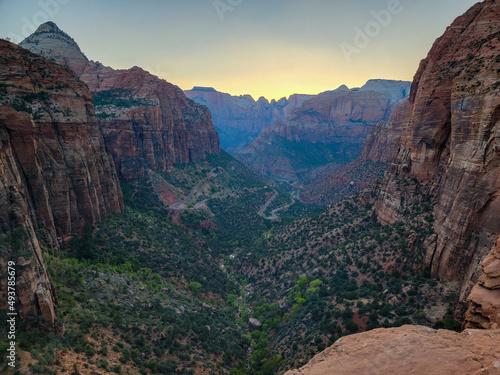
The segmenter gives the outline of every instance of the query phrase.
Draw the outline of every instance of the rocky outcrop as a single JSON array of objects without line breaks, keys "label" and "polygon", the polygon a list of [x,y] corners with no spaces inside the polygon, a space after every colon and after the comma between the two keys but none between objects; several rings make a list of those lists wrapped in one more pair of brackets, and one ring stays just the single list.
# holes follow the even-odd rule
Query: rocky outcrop
[{"label": "rocky outcrop", "polygon": [[270,102],[266,99],[262,97],[255,101],[250,95],[232,96],[229,94],[219,92],[212,88],[199,87],[195,87],[191,90],[185,91],[186,95],[198,103],[207,106],[210,110],[212,114],[215,126],[219,132],[221,139],[222,147],[231,154],[241,150],[253,142],[264,128],[271,126],[278,121],[282,121],[290,115],[294,109],[298,108],[305,101],[313,97],[313,95],[291,95],[288,99],[283,98],[278,101],[273,100]]},{"label": "rocky outcrop", "polygon": [[255,142],[237,154],[236,157],[249,164],[255,169],[273,177],[297,180],[315,168],[331,163],[344,165],[359,156],[364,142],[372,127],[381,121],[388,121],[394,108],[398,107],[398,102],[405,98],[408,92],[409,82],[374,80],[359,89],[352,89],[342,86],[336,90],[323,93],[306,101],[292,113],[289,119],[278,123],[274,127],[265,129]]},{"label": "rocky outcrop", "polygon": [[[448,280],[463,280],[461,299],[465,300],[480,273],[479,265],[500,233],[500,100],[499,57],[500,41],[498,28],[494,27],[500,20],[500,0],[487,0],[474,6],[462,16],[456,19],[441,38],[436,41],[428,55],[421,63],[412,85],[408,109],[404,122],[400,145],[382,185],[381,196],[376,206],[377,217],[384,225],[402,219],[401,212],[423,194],[431,194],[437,203],[433,212],[435,220],[434,228],[436,236],[426,241],[426,264],[430,267],[432,274]],[[410,183],[404,188],[397,183],[404,179]]]},{"label": "rocky outcrop", "polygon": [[[72,234],[82,233],[86,223],[97,223],[106,215],[120,212],[123,208],[122,195],[113,161],[106,151],[103,138],[94,113],[91,95],[86,85],[77,79],[74,73],[67,69],[6,41],[0,41],[0,229],[2,241],[0,278],[5,280],[6,264],[10,259],[16,262],[19,311],[22,317],[37,312],[52,325],[55,319],[54,309],[55,295],[45,269],[42,253],[42,243],[56,249],[70,239]],[[0,294],[5,295],[6,284],[2,282]],[[5,308],[6,298],[1,298],[1,308]]]},{"label": "rocky outcrop", "polygon": [[500,331],[489,331],[467,330],[461,333],[444,330],[433,330],[425,327],[413,326],[404,326],[399,328],[379,329],[341,338],[335,344],[316,356],[305,366],[297,370],[288,371],[285,375],[338,375],[365,374],[376,375],[380,374],[411,375],[447,375],[500,374],[500,355],[498,351],[498,344],[500,340]]},{"label": "rocky outcrop", "polygon": [[496,244],[482,263],[481,268],[483,272],[478,282],[474,287],[468,298],[469,303],[469,308],[465,315],[465,328],[500,329],[500,237]]},{"label": "rocky outcrop", "polygon": [[219,137],[213,125],[210,113],[207,108],[188,99],[179,88],[137,67],[126,70],[117,70],[104,66],[98,62],[89,61],[81,52],[76,43],[53,23],[49,22],[43,25],[33,34],[19,44],[23,47],[41,54],[69,67],[87,84],[94,97],[95,110],[100,123],[107,147],[113,157],[120,177],[127,179],[142,177],[146,168],[165,171],[175,163],[185,163],[198,159],[203,159],[206,153],[216,154],[220,152]]}]

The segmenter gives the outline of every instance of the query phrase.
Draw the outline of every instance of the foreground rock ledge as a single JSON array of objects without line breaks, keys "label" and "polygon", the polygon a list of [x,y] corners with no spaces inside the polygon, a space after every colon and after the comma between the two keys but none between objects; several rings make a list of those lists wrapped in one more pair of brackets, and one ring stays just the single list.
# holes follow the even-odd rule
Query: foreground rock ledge
[{"label": "foreground rock ledge", "polygon": [[466,330],[461,333],[443,330],[435,330],[425,327],[408,325],[398,328],[380,329],[345,337],[339,340],[332,346],[316,356],[305,366],[298,370],[288,371],[285,375],[337,375],[348,374],[365,375],[389,374],[393,375],[404,374],[448,375],[467,374],[500,374],[500,331]]}]

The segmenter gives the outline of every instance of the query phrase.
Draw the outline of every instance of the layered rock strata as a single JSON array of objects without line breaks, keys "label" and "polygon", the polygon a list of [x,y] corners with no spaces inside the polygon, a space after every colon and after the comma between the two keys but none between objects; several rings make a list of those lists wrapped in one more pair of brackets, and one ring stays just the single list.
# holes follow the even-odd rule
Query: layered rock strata
[{"label": "layered rock strata", "polygon": [[[500,80],[498,74],[500,67],[500,32],[496,26],[500,21],[500,0],[487,0],[474,6],[462,16],[456,19],[441,38],[436,41],[428,55],[421,63],[412,85],[400,143],[394,159],[382,184],[381,196],[376,206],[377,217],[383,224],[389,224],[401,219],[406,207],[424,194],[431,194],[437,203],[433,211],[435,222],[434,228],[436,235],[426,241],[426,265],[430,267],[432,274],[446,280],[464,280],[460,300],[464,301],[480,274],[479,265],[500,233]],[[411,182],[404,187],[398,182],[403,180]]]},{"label": "layered rock strata", "polygon": [[[306,101],[284,121],[276,123],[274,127],[266,128],[254,142],[235,156],[264,174],[279,178],[296,179],[317,167],[332,163],[344,165],[358,157],[371,128],[381,121],[388,121],[393,111],[408,94],[409,83],[401,81],[374,80],[369,82],[361,88],[351,90],[343,85],[336,90],[325,92]],[[299,157],[302,163],[295,162]]]},{"label": "layered rock strata", "polygon": [[[95,116],[91,95],[86,85],[79,80],[72,71],[8,42],[0,40],[0,230],[2,242],[0,279],[6,280],[7,262],[12,261],[16,262],[19,311],[22,317],[35,313],[40,314],[47,323],[53,324],[55,320],[54,306],[56,297],[46,271],[42,255],[42,248],[51,247],[55,249],[68,242],[72,234],[81,234],[86,223],[95,224],[108,214],[122,212],[123,200],[113,159],[106,151],[104,141]],[[6,297],[6,283],[0,285],[0,294]],[[2,310],[6,308],[7,298],[0,298]]]},{"label": "layered rock strata", "polygon": [[469,301],[469,308],[465,315],[465,328],[500,329],[500,237],[497,242],[483,262],[481,266],[482,274],[477,283],[472,290],[467,300]]}]

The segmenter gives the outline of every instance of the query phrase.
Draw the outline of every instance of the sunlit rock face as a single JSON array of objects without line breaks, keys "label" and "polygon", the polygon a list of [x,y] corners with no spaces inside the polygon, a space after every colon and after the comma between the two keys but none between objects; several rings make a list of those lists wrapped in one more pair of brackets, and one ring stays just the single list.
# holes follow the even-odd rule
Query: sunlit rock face
[{"label": "sunlit rock face", "polygon": [[341,338],[335,344],[316,356],[305,366],[297,370],[288,371],[285,375],[340,375],[363,374],[377,375],[396,374],[410,374],[414,375],[425,374],[432,375],[455,374],[500,374],[500,356],[498,352],[498,343],[500,339],[500,331],[489,331],[467,330],[461,333],[444,330],[434,330],[426,327],[406,325],[398,328],[378,329]]}]

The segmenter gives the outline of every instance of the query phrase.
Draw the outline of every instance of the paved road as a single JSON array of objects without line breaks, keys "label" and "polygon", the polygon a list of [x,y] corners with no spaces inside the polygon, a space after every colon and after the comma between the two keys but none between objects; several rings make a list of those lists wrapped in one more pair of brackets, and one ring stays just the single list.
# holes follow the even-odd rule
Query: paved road
[{"label": "paved road", "polygon": [[277,198],[278,194],[279,193],[275,190],[273,190],[274,192],[273,196],[265,203],[263,207],[259,210],[258,215],[265,218],[264,213],[272,202]]},{"label": "paved road", "polygon": [[[198,188],[210,178],[215,177],[214,173],[216,169],[217,168],[213,168],[210,172],[210,175],[199,182],[194,188],[188,195],[185,199],[174,204],[171,207],[172,210],[182,210],[181,205],[186,205],[196,192],[197,192]],[[193,207],[196,209],[200,207],[205,201],[201,201],[203,202],[199,202]]]},{"label": "paved road", "polygon": [[272,220],[276,220],[280,218],[275,214],[278,212],[286,209],[290,207],[294,204],[296,203],[295,199],[291,198],[291,202],[282,206],[271,211],[271,216],[266,219]]},{"label": "paved road", "polygon": [[[266,203],[261,209],[258,213],[260,216],[268,220],[277,220],[280,218],[275,214],[278,212],[286,209],[290,207],[297,202],[294,198],[291,198],[291,202],[288,204],[283,205],[271,211],[271,216],[267,217],[264,214],[265,211],[278,195],[277,191],[274,190],[274,194]],[[297,194],[297,198],[299,197],[300,193],[299,191]]]}]

